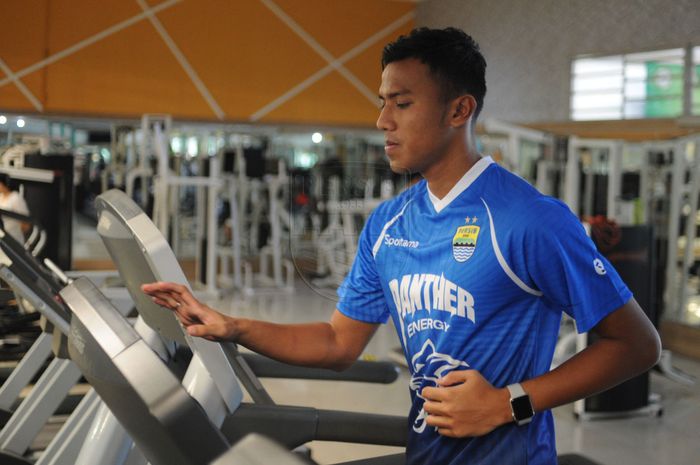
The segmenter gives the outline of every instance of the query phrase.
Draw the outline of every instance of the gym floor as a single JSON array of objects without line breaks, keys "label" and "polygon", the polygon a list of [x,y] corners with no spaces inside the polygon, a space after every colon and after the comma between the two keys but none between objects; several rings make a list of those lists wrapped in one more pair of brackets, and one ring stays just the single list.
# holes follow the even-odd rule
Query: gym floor
[{"label": "gym floor", "polygon": [[[559,453],[577,452],[604,465],[695,465],[700,455],[700,443],[697,439],[700,425],[700,385],[690,387],[679,384],[652,371],[651,380],[651,391],[659,395],[664,415],[609,420],[579,421],[574,417],[572,404],[554,410]],[[409,408],[408,373],[402,368],[400,378],[392,385],[289,380],[262,380],[277,403],[343,410],[405,415]],[[327,320],[334,309],[334,301],[327,297],[332,291],[318,293],[305,283],[297,280],[295,293],[279,293],[251,297],[227,296],[218,301],[208,303],[221,311],[242,316],[284,323]],[[310,444],[313,458],[321,464],[327,464],[397,452],[397,448],[348,444],[315,442]],[[93,226],[78,220],[74,225],[74,257],[100,259],[107,257]],[[365,358],[388,359],[399,343],[392,325],[388,323],[380,328],[366,350]],[[674,365],[700,380],[700,362],[674,355]]]}]

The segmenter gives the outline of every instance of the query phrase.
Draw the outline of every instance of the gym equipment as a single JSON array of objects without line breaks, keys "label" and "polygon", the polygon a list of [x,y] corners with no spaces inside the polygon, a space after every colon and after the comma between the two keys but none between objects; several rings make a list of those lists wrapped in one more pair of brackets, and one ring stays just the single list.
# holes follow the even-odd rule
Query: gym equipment
[{"label": "gym equipment", "polygon": [[[188,282],[168,244],[153,223],[137,205],[122,192],[118,190],[112,190],[99,196],[96,203],[99,216],[98,230],[124,279],[126,285],[145,321],[168,339],[181,343],[185,341],[182,328],[174,315],[155,304],[140,289],[141,284],[157,281]],[[370,381],[380,379],[384,382],[393,382],[396,378],[396,371],[391,364],[358,362],[352,369],[342,373],[336,373],[330,370],[316,370],[307,368],[295,367],[301,377],[302,372],[308,373],[303,377],[313,377],[312,372],[323,379]],[[241,358],[251,357],[259,370],[267,369],[267,377],[276,369],[283,369],[281,364],[267,360],[259,356],[246,355]],[[201,344],[209,350],[213,347],[223,347],[222,352],[229,354],[236,354],[235,345],[213,343],[197,338],[186,337],[188,345],[192,341]],[[233,367],[244,384],[251,375],[251,368],[233,363]],[[246,389],[258,384],[258,380],[252,380]],[[220,382],[226,383],[225,374],[219,374]],[[265,364],[277,364],[276,368],[265,368]],[[221,357],[221,353],[214,349],[217,357]],[[285,376],[292,376],[291,371]]]},{"label": "gym equipment", "polygon": [[[287,189],[289,181],[286,165],[283,160],[277,160],[277,172],[266,174],[263,178],[264,184],[253,184],[251,201],[254,207],[254,224],[259,222],[259,218],[262,202],[254,200],[256,195],[267,193],[267,217],[270,227],[270,234],[265,245],[259,249],[259,273],[254,273],[250,262],[244,263],[244,292],[249,295],[255,294],[267,290],[292,292],[294,288],[294,267],[291,261],[283,258],[283,229],[288,232],[291,227],[289,212],[283,207],[281,198],[288,194]],[[251,230],[251,238],[253,234],[258,235]]]},{"label": "gym equipment", "polygon": [[[165,237],[169,237],[171,231],[175,232],[179,230],[176,209],[179,196],[179,189],[185,187],[195,187],[196,192],[198,220],[196,224],[196,244],[197,280],[204,285],[204,291],[213,297],[218,297],[219,293],[216,281],[217,231],[216,213],[217,195],[222,186],[218,161],[215,157],[209,159],[209,176],[177,176],[172,173],[169,166],[169,154],[167,138],[170,126],[170,117],[153,118],[153,115],[143,115],[142,124],[143,140],[150,140],[157,160],[157,175],[154,181],[154,193],[153,216],[155,224]],[[205,244],[204,253],[200,252],[200,244]],[[202,271],[199,264],[205,264]]]},{"label": "gym equipment", "polygon": [[[601,214],[614,219],[618,217],[618,203],[620,199],[621,183],[623,142],[618,140],[586,139],[571,136],[569,140],[566,165],[564,201],[577,216],[591,217],[597,214]],[[582,191],[580,181],[583,172],[584,178],[584,186]],[[606,174],[606,177],[596,178],[596,174]],[[587,163],[581,168],[583,157]],[[583,205],[580,203],[583,190]],[[605,181],[605,187],[599,184]],[[599,185],[596,190],[596,180]],[[605,196],[599,193],[605,191]],[[603,199],[606,203],[602,204]]]},{"label": "gym equipment", "polygon": [[[67,465],[100,463],[105,464],[121,464],[120,457],[126,453],[138,461],[138,452],[131,452],[131,443],[116,422],[111,420],[112,415],[101,406],[100,400],[92,390],[83,399],[36,463],[40,465]],[[0,276],[13,286],[18,294],[30,301],[60,332],[54,334],[54,351],[61,363],[70,363],[70,369],[75,370],[74,364],[64,359],[66,352],[63,346],[69,327],[69,313],[55,297],[62,284],[45,271],[34,257],[8,236],[0,239],[4,258],[1,262]],[[34,438],[28,431],[41,424],[41,419],[54,412],[48,405],[55,402],[65,388],[66,378],[55,375],[53,385],[50,378],[46,383],[47,389],[32,390],[32,397],[36,391],[37,402],[24,401],[30,404],[26,413],[19,410],[14,414],[20,427],[9,429],[6,445],[12,449],[2,456],[2,464],[30,463],[18,456],[20,450]],[[164,356],[167,350],[158,346],[152,330],[138,318],[134,328],[148,339],[154,352]],[[49,373],[60,373],[61,365]],[[89,433],[91,439],[85,444],[85,438]],[[93,426],[93,417],[99,420]]]},{"label": "gym equipment", "polygon": [[209,420],[199,404],[188,394],[179,381],[159,358],[92,283],[84,278],[79,278],[60,292],[73,313],[69,337],[69,353],[93,387],[127,431],[147,460],[153,465],[204,465],[227,450],[228,444],[216,425]]},{"label": "gym equipment", "polygon": [[50,363],[30,393],[10,417],[0,433],[0,461],[9,465],[31,463],[22,457],[42,427],[64,399],[71,387],[77,382],[80,374],[75,365],[64,357],[60,347],[61,337],[59,332],[67,332],[69,315],[65,308],[54,298],[55,294],[62,286],[53,276],[43,270],[34,257],[12,238],[0,230],[0,277],[11,286],[19,298],[25,299],[49,321],[45,325],[45,331],[37,340],[27,356],[14,371],[1,390],[1,395],[6,402],[15,399],[21,388],[33,378],[49,355],[49,351],[53,348],[56,356]]},{"label": "gym equipment", "polygon": [[73,198],[73,155],[42,155],[36,154],[24,156],[24,167],[45,170],[53,173],[52,183],[27,181],[23,182],[25,198],[32,216],[37,220],[46,231],[47,237],[46,245],[39,257],[50,259],[62,269],[71,269]]},{"label": "gym equipment", "polygon": [[[151,465],[194,465],[205,464],[228,449],[228,442],[194,399],[189,396],[178,380],[166,367],[163,361],[155,354],[96,287],[85,278],[79,278],[61,291],[61,296],[73,312],[68,347],[70,355],[133,439]],[[277,411],[276,422],[284,421],[286,416]],[[246,422],[248,417],[234,419],[236,423]],[[357,429],[357,424],[348,424],[347,429]]]},{"label": "gym equipment", "polygon": [[136,157],[136,152],[134,130],[131,126],[123,126],[112,124],[110,131],[110,149],[111,157],[107,165],[101,174],[101,188],[100,193],[105,192],[111,188],[120,188],[124,190],[129,160]]},{"label": "gym equipment", "polygon": [[275,442],[259,434],[250,434],[240,441],[232,448],[210,465],[268,465],[272,464],[279,465],[308,465],[314,463],[297,455],[291,453]]},{"label": "gym equipment", "polygon": [[[698,198],[700,194],[700,137],[696,136],[677,140],[673,153],[673,164],[671,176],[670,209],[668,227],[668,245],[665,294],[666,308],[666,315],[672,319],[682,320],[688,304],[688,279],[691,268],[695,261],[697,228]],[[684,241],[679,248],[680,237],[684,237]],[[685,231],[681,230],[682,221],[685,223]]]},{"label": "gym equipment", "polygon": [[[142,208],[148,209],[149,201],[149,183],[154,174],[150,161],[151,156],[162,142],[154,137],[154,129],[158,127],[161,133],[169,134],[172,124],[172,119],[170,115],[152,114],[146,114],[142,116],[141,123],[140,143],[138,149],[137,165],[127,170],[125,179],[126,193],[132,199],[136,198]],[[139,194],[135,195],[136,179],[140,179]]]},{"label": "gym equipment", "polygon": [[[662,313],[672,320],[682,320],[688,306],[689,294],[688,278],[695,262],[696,238],[696,220],[700,187],[700,157],[698,153],[700,142],[699,136],[689,136],[671,141],[651,141],[625,144],[621,141],[590,139],[571,137],[569,141],[566,171],[566,191],[564,200],[576,214],[588,215],[601,214],[622,224],[652,224],[659,236],[656,246],[659,263],[666,269],[656,277],[657,285],[663,290],[651,305],[659,306],[657,318]],[[696,380],[673,367],[671,353],[664,349],[658,368],[666,377],[691,386]],[[582,176],[584,180],[584,188],[579,187]],[[584,201],[580,207],[581,191]],[[582,168],[584,157],[587,166]],[[630,201],[628,197],[637,199]]]},{"label": "gym equipment", "polygon": [[[656,327],[658,319],[658,310],[655,303],[655,286],[656,266],[655,239],[652,226],[618,226],[607,223],[599,225],[592,224],[592,237],[601,253],[610,261]],[[585,399],[574,402],[574,413],[580,419],[585,420],[646,415],[660,416],[664,409],[655,397],[650,394],[649,383],[649,372],[645,372],[613,388]],[[591,334],[578,335],[577,342],[578,349],[582,349],[595,340],[595,336]]]},{"label": "gym equipment", "polygon": [[[169,246],[160,232],[140,208],[121,191],[111,190],[96,198],[96,207],[98,214],[98,232],[113,259],[140,314],[146,323],[168,340],[188,345],[194,353],[191,367],[199,367],[200,375],[193,371],[185,380],[192,382],[192,390],[201,383],[203,399],[194,395],[203,405],[207,405],[205,397],[217,391],[220,399],[209,406],[213,412],[217,411],[221,419],[227,410],[231,412],[235,410],[243,395],[238,387],[232,365],[221,345],[199,338],[192,338],[186,334],[173,314],[155,304],[140,289],[141,284],[157,281],[188,282]],[[205,369],[201,358],[207,359]]]},{"label": "gym equipment", "polygon": [[[156,306],[140,289],[141,284],[160,280],[188,283],[166,241],[147,216],[121,191],[111,190],[97,198],[98,230],[120,271],[143,319],[170,340],[186,341],[195,354],[191,365],[199,376],[203,387],[199,392],[201,400],[193,393],[216,424],[223,421],[222,432],[230,439],[240,439],[252,430],[271,435],[287,446],[296,447],[311,440],[340,440],[395,445],[405,445],[406,426],[404,417],[383,416],[319,410],[311,408],[276,406],[236,348],[234,344],[218,344],[186,336],[173,313]],[[231,392],[240,391],[237,381],[241,382],[256,403],[252,405],[240,404],[240,395],[223,405],[220,383]],[[182,384],[187,385],[190,369]],[[227,412],[234,413],[222,421]],[[360,432],[357,424],[363,424]]]},{"label": "gym equipment", "polygon": [[[224,152],[222,157],[225,171],[223,197],[230,207],[231,246],[217,252],[223,266],[220,281],[240,289],[247,296],[264,293],[293,291],[295,269],[293,263],[284,257],[292,246],[296,249],[296,236],[291,234],[292,222],[290,212],[284,206],[288,197],[290,180],[286,164],[281,158],[277,160],[266,158],[266,148],[244,148],[239,141],[235,151]],[[252,262],[254,256],[259,261],[256,269]]]},{"label": "gym equipment", "polygon": [[31,230],[27,238],[24,243],[25,248],[31,251],[32,255],[37,256],[43,249],[46,243],[46,231],[35,221],[33,217],[21,214],[16,212],[3,209],[0,209],[0,216],[4,218],[10,218],[31,224]]},{"label": "gym equipment", "polygon": [[[25,182],[28,185],[36,184],[37,186],[44,185],[44,187],[52,185],[56,182],[56,177],[53,170],[22,167],[26,156],[22,154],[17,160],[8,160],[3,156],[2,161],[3,165],[0,168],[0,172],[7,174],[12,180]],[[41,253],[46,245],[47,235],[45,229],[41,226],[40,222],[36,220],[37,216],[33,214],[29,217],[13,212],[2,210],[2,215],[29,222],[32,226],[29,237],[25,240],[25,247],[31,250],[34,255]],[[18,167],[5,165],[12,161],[18,163]]]},{"label": "gym equipment", "polygon": [[[542,192],[549,195],[553,194],[555,190],[548,172],[554,169],[552,157],[555,140],[551,134],[524,127],[514,125],[498,120],[488,118],[483,121],[482,128],[485,134],[480,134],[479,141],[485,145],[483,152],[496,154],[500,152],[501,158],[500,163],[535,186]],[[503,143],[494,147],[496,141],[505,137]]]},{"label": "gym equipment", "polygon": [[[322,277],[313,280],[314,285],[318,286],[335,288],[341,284],[350,268],[355,257],[358,239],[360,231],[357,219],[360,218],[359,225],[363,224],[374,209],[383,201],[390,199],[394,193],[394,183],[389,179],[381,181],[379,189],[379,197],[374,196],[375,179],[371,178],[367,181],[364,187],[364,197],[356,199],[341,199],[340,192],[340,179],[336,176],[332,176],[328,181],[328,199],[318,203],[319,212],[328,214],[328,225],[320,231],[321,222],[320,217],[316,216],[315,225],[320,232],[314,234],[314,240],[317,250],[317,265],[316,274]],[[320,182],[316,188],[316,195],[320,196],[324,190]]]}]

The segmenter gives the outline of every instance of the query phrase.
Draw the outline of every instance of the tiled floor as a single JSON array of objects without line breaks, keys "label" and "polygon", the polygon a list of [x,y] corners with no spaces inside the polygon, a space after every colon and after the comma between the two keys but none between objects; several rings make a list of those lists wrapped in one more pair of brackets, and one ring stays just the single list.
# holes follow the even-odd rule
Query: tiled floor
[{"label": "tiled floor", "polygon": [[[700,385],[689,387],[674,382],[653,372],[651,378],[651,390],[660,395],[663,408],[663,416],[593,421],[580,421],[574,418],[572,406],[563,406],[555,410],[558,449],[560,453],[578,452],[604,465],[700,465]],[[403,370],[397,382],[389,385],[311,381],[263,380],[275,401],[282,404],[307,405],[322,408],[402,415],[408,411],[408,374]],[[335,306],[328,292],[316,293],[303,283],[298,283],[297,292],[243,298],[235,295],[228,295],[216,302],[210,303],[227,313],[279,322],[301,322],[328,319]],[[392,453],[395,448],[335,443],[311,443],[313,458],[322,464]],[[398,339],[391,325],[383,325],[364,352],[367,358],[385,359],[398,344]],[[76,236],[79,242],[74,248],[75,253],[100,258],[105,252],[89,228],[78,226]],[[700,379],[700,362],[675,356],[675,365]]]}]

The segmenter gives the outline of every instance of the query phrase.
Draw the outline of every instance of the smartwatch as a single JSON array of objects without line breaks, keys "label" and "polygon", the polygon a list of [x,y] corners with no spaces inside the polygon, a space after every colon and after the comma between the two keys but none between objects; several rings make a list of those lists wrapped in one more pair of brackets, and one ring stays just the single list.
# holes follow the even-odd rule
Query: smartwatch
[{"label": "smartwatch", "polygon": [[519,426],[527,424],[531,421],[534,415],[534,411],[528,394],[524,390],[520,382],[506,386],[510,394],[510,401],[513,420]]}]

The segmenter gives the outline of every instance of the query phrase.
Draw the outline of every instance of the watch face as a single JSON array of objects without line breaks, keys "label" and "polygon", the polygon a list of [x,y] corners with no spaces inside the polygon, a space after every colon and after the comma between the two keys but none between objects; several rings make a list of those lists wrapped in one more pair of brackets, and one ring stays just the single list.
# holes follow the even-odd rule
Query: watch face
[{"label": "watch face", "polygon": [[511,400],[511,404],[514,418],[517,422],[525,419],[531,418],[534,414],[530,401],[528,396],[520,396],[522,397],[515,398]]}]

